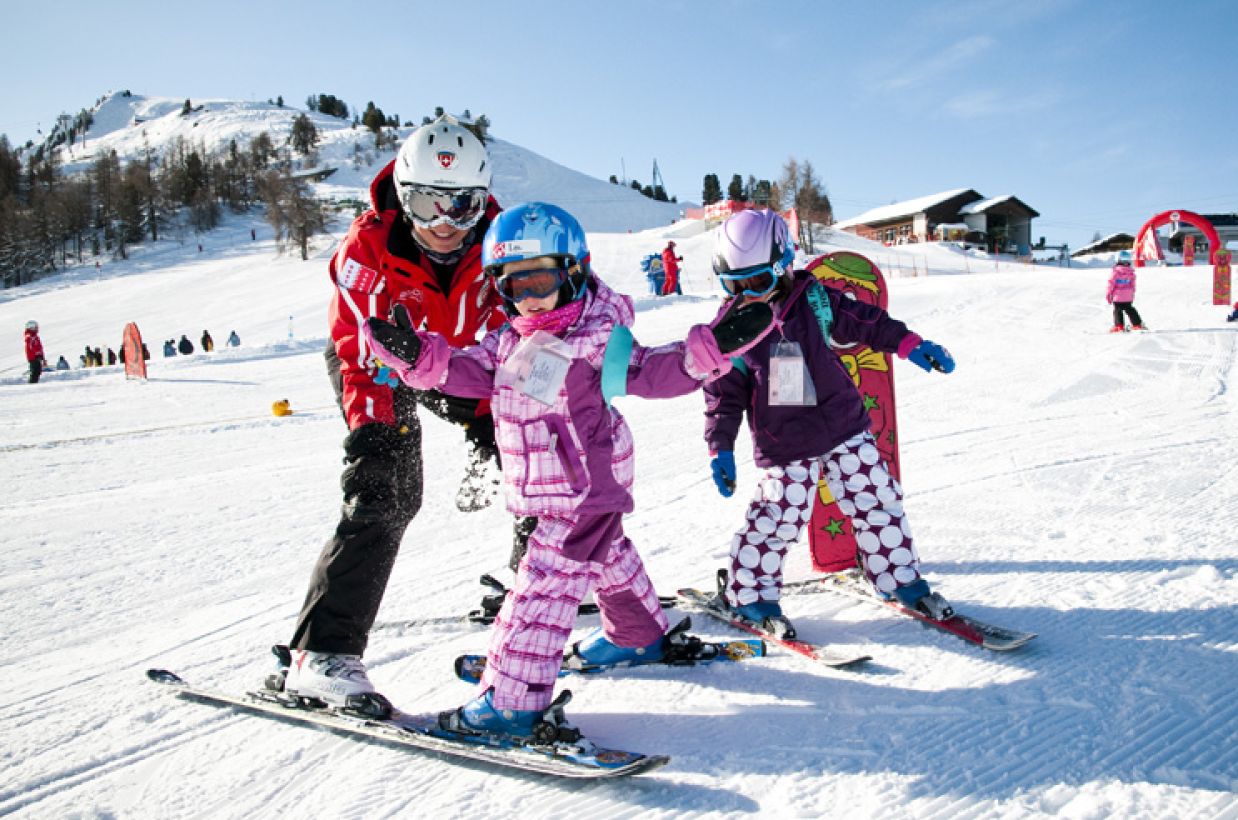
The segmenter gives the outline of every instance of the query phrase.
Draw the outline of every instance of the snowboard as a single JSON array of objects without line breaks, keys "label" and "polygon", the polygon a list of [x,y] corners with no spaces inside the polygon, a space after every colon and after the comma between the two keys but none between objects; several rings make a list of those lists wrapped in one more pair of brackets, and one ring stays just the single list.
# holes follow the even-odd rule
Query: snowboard
[{"label": "snowboard", "polygon": [[625,777],[650,771],[669,763],[669,757],[599,747],[587,740],[539,745],[521,743],[495,735],[458,733],[440,728],[436,714],[409,715],[395,710],[387,720],[369,717],[339,709],[310,707],[299,699],[266,689],[238,694],[195,686],[171,671],[150,668],[146,674],[151,681],[168,687],[173,694],[185,700],[255,716],[314,727],[357,740],[406,750],[438,753],[451,758],[470,760],[506,769],[577,779],[601,779]]},{"label": "snowboard", "polygon": [[[888,354],[873,350],[865,343],[843,345],[832,338],[828,341],[842,361],[860,392],[871,420],[871,431],[891,476],[897,481],[900,475],[892,357]],[[823,475],[818,482],[818,497],[812,511],[808,537],[812,566],[817,572],[836,572],[854,565],[858,547],[850,517],[841,510]],[[807,268],[819,281],[861,302],[885,309],[889,300],[883,275],[877,265],[862,255],[847,250],[821,256],[807,264]]]},{"label": "snowboard", "polygon": [[993,651],[1009,651],[1019,648],[1035,638],[1037,634],[994,625],[960,613],[956,610],[952,617],[940,620],[933,619],[924,613],[906,607],[897,601],[880,598],[873,592],[870,584],[858,568],[853,567],[848,570],[816,578],[784,584],[783,591],[830,592],[886,607],[922,623],[954,635],[974,644]]}]

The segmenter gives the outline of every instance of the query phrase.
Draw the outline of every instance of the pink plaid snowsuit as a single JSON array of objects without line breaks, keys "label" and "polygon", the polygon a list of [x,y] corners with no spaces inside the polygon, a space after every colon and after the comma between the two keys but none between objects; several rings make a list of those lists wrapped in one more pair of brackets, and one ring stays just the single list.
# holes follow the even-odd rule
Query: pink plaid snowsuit
[{"label": "pink plaid snowsuit", "polygon": [[[642,647],[659,640],[669,625],[641,560],[622,528],[622,515],[633,509],[634,449],[631,431],[620,413],[604,401],[601,386],[603,356],[615,325],[630,326],[634,316],[631,300],[593,278],[578,322],[558,335],[570,351],[570,364],[552,405],[525,394],[504,375],[503,364],[519,352],[523,338],[510,324],[491,332],[476,346],[447,353],[442,338],[423,333],[423,347],[413,387],[437,387],[450,395],[491,399],[508,509],[516,515],[538,517],[514,585],[495,622],[480,690],[494,688],[493,703],[497,709],[540,710],[548,707],[580,600],[594,587],[606,637],[620,647]],[[682,341],[649,349],[634,343],[627,371],[627,393],[652,398],[678,397],[698,389],[709,373]]]}]

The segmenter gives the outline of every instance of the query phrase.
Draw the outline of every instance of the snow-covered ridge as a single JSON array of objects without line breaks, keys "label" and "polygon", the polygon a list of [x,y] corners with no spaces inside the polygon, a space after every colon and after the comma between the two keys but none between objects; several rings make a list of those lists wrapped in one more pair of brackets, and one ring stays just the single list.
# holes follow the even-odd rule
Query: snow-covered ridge
[{"label": "snow-covered ridge", "polygon": [[[368,186],[375,173],[394,156],[394,148],[375,150],[373,133],[351,122],[317,112],[265,102],[218,99],[190,99],[191,112],[182,114],[186,100],[115,92],[103,100],[93,112],[94,119],[84,141],[61,148],[63,168],[68,172],[83,171],[101,152],[115,150],[123,162],[143,157],[148,148],[157,155],[178,138],[211,151],[225,150],[233,140],[242,150],[255,136],[267,131],[276,147],[282,149],[288,141],[294,117],[307,114],[321,134],[314,166],[337,169],[331,177],[318,185],[318,194],[329,199],[368,201]],[[502,139],[493,137],[489,145],[494,169],[493,192],[502,205],[537,199],[562,203],[591,231],[622,232],[665,226],[679,218],[683,205],[650,200],[631,188],[590,177]],[[412,128],[396,129],[402,141]],[[302,166],[305,158],[293,157]]]}]

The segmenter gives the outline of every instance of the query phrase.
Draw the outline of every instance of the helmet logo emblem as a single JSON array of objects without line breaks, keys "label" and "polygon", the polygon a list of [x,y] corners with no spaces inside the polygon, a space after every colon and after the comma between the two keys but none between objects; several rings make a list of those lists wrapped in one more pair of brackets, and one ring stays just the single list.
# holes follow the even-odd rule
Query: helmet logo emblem
[{"label": "helmet logo emblem", "polygon": [[437,158],[440,164],[443,169],[449,169],[455,164],[456,158],[456,154],[453,152],[444,150],[437,152]]}]

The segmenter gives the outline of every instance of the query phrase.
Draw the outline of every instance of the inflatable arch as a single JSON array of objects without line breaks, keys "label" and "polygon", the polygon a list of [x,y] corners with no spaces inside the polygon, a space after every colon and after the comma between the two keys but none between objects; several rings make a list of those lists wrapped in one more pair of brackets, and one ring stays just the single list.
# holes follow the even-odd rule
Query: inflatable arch
[{"label": "inflatable arch", "polygon": [[[1215,229],[1207,219],[1193,212],[1179,209],[1159,213],[1146,222],[1137,235],[1134,245],[1136,267],[1143,267],[1147,258],[1162,258],[1159,251],[1159,244],[1155,237],[1155,232],[1160,226],[1185,222],[1199,229],[1207,239],[1209,244],[1209,264],[1216,264],[1216,254],[1222,247],[1219,237]],[[1145,245],[1154,251],[1145,255]]]}]

